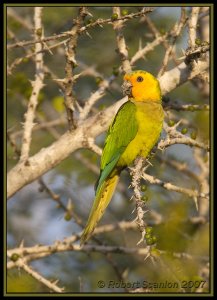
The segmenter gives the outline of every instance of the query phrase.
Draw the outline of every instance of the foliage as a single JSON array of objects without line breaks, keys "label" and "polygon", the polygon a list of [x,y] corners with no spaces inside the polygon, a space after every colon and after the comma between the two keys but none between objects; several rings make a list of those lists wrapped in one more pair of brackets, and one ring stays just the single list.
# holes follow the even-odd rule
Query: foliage
[{"label": "foliage", "polygon": [[[144,222],[151,230],[151,234],[138,245],[141,235],[136,223],[135,202],[131,201],[134,191],[130,186],[132,179],[128,170],[124,171],[114,198],[91,241],[80,250],[76,236],[83,230],[94,196],[93,187],[99,173],[99,154],[104,141],[104,132],[109,123],[102,123],[103,129],[94,136],[93,142],[85,142],[65,159],[51,165],[45,175],[39,174],[35,180],[18,191],[9,199],[7,216],[8,242],[8,293],[32,293],[52,291],[61,292],[63,285],[66,292],[109,292],[206,293],[210,291],[209,280],[209,204],[208,200],[209,186],[209,155],[207,146],[209,139],[209,96],[208,69],[191,79],[187,78],[186,83],[181,82],[163,100],[165,111],[165,130],[160,138],[164,141],[182,136],[185,142],[167,146],[164,150],[157,150],[149,160],[152,165],[142,170],[141,176],[147,173],[150,177],[141,177],[141,198],[145,205]],[[205,34],[208,25],[209,12],[206,7],[195,7],[156,7],[148,13],[143,12],[142,7],[123,7],[119,10],[111,7],[87,7],[83,17],[79,7],[44,7],[41,11],[41,28],[36,29],[36,8],[32,6],[26,7],[8,7],[7,24],[8,57],[7,68],[7,125],[8,149],[7,164],[10,172],[19,163],[31,163],[31,158],[60,139],[71,125],[72,134],[76,126],[82,127],[85,121],[115,104],[122,98],[121,85],[126,61],[134,69],[144,69],[154,74],[162,73],[159,78],[190,57],[190,62],[185,68],[197,69],[200,61],[208,61],[208,38]],[[27,124],[26,113],[33,102],[37,74],[43,74],[38,94],[32,123]],[[24,160],[19,160],[23,153],[23,134],[30,129],[29,152]],[[58,241],[65,250],[52,250],[43,257],[39,255],[41,245],[58,247]],[[43,69],[37,68],[37,44],[41,48]],[[21,262],[32,267],[34,274],[23,271]],[[131,59],[143,49],[147,50],[131,65]],[[118,42],[118,37],[123,36],[127,54],[122,54],[123,44]],[[192,42],[191,37],[194,33],[204,44]],[[193,31],[189,31],[189,21],[197,20]],[[63,241],[65,237],[73,239],[71,246]],[[82,121],[81,117],[89,102],[90,107]],[[34,43],[38,36],[44,38],[44,43]],[[12,253],[20,253],[17,261],[12,260]],[[67,103],[67,88],[72,92]],[[32,256],[23,250],[34,249]],[[176,22],[180,27],[180,35],[174,26]],[[106,285],[102,288],[98,282],[103,280]],[[118,225],[108,230],[107,224]],[[37,274],[41,275],[45,280],[37,280]],[[188,56],[181,49],[192,51]],[[158,286],[153,283],[165,283],[165,286]],[[72,51],[70,60],[69,50],[70,42]],[[72,124],[68,123],[70,111]],[[200,52],[195,59],[197,48]],[[25,41],[34,41],[26,45]],[[156,184],[156,178],[162,182]],[[195,199],[199,206],[197,211]],[[178,283],[171,286],[167,283]]]}]

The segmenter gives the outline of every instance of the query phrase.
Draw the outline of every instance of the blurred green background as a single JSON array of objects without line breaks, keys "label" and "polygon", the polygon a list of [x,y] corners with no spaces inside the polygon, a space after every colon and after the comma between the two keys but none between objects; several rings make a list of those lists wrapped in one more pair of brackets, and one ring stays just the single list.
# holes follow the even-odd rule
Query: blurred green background
[{"label": "blurred green background", "polygon": [[[144,193],[147,197],[147,207],[161,215],[163,221],[156,225],[149,213],[145,214],[147,223],[153,227],[157,240],[156,248],[168,251],[154,262],[137,255],[111,254],[112,259],[124,274],[127,282],[143,281],[154,282],[193,280],[202,280],[205,264],[198,256],[209,256],[209,224],[193,224],[189,219],[198,214],[193,199],[179,193],[168,191],[158,186],[148,184]],[[45,191],[40,191],[40,186],[37,181],[21,189],[8,203],[7,224],[7,242],[9,248],[17,247],[24,238],[24,246],[32,246],[36,244],[51,244],[83,229],[73,219],[67,220],[65,213],[50,197]],[[97,288],[97,282],[102,279],[106,282],[118,279],[114,269],[103,254],[76,252],[72,251],[54,254],[46,258],[32,262],[31,265],[48,279],[60,279],[59,286],[65,286],[66,292],[78,292],[82,284],[82,292],[124,292],[121,288]],[[60,195],[66,206],[70,198],[72,202],[73,210],[85,223],[94,197],[94,184],[97,178],[97,172],[92,172],[93,166],[99,166],[99,157],[88,150],[81,149],[43,176],[44,181],[55,193]],[[25,58],[7,77],[7,124],[9,133],[13,136],[19,151],[22,140],[22,123],[32,88],[30,82],[34,79],[35,67],[32,59],[25,59],[26,51],[21,47],[8,51],[7,58],[9,67],[18,57]],[[85,34],[79,35],[76,57],[79,66],[74,71],[77,75],[86,68],[92,67],[105,78],[109,78],[121,63],[120,58],[117,52],[116,36],[111,24],[87,30],[92,38]],[[43,129],[34,131],[31,146],[31,156],[42,148],[48,146],[60,135],[68,129],[63,101],[63,95],[58,85],[48,72],[45,77],[45,86],[40,94],[36,118],[38,124],[58,119],[61,123],[50,130]],[[174,145],[162,152],[158,151],[157,155],[152,160],[153,167],[149,168],[148,172],[156,177],[182,187],[198,189],[198,183],[194,176],[177,170],[166,162],[176,161],[186,164],[192,173],[197,175],[201,172],[194,157],[194,149],[183,145]],[[128,188],[130,181],[129,172],[123,171],[120,182],[125,186],[123,194],[121,187],[116,193],[100,224],[114,223],[120,221],[131,221],[135,219],[134,204],[130,199],[133,191]],[[34,7],[12,7],[13,13],[26,23],[22,23],[9,12],[7,22],[7,43],[33,39],[33,25]],[[44,35],[48,36],[70,30],[78,11],[78,7],[43,7],[43,17]],[[167,112],[167,120],[172,119],[176,121],[185,120],[178,128],[188,127],[187,136],[196,131],[197,138],[206,143],[209,135],[209,113],[205,111],[197,112],[174,112]],[[131,58],[137,52],[140,42],[143,47],[154,39],[146,23],[136,18],[125,23],[123,31]],[[8,292],[48,292],[48,290],[25,273],[16,269],[8,271]],[[161,34],[169,31],[180,17],[180,7],[156,7],[154,11],[148,15]],[[170,93],[169,97],[184,104],[207,104],[208,100],[190,81]],[[98,238],[109,245],[122,245],[135,248],[140,236],[139,230],[116,231],[101,235]],[[160,44],[144,58],[136,62],[133,69],[144,69],[156,75],[160,69],[166,49]],[[59,78],[64,78],[65,57],[63,44],[44,54],[44,64]],[[78,102],[82,106],[92,93],[98,89],[97,76],[90,75],[79,78],[73,87]],[[121,89],[122,75],[118,74],[111,87],[95,106],[98,111],[114,103],[122,97]],[[88,7],[93,19],[112,17],[112,7]],[[183,56],[182,50],[187,48],[188,31],[186,27],[176,41],[176,51],[177,57]],[[14,151],[13,147],[8,143],[7,165],[10,170],[18,161],[19,157]],[[171,252],[185,252],[193,255],[193,259],[174,258]],[[136,12],[142,7],[121,7],[129,12]],[[98,145],[103,146],[104,134],[97,138]],[[160,289],[156,292],[173,292],[181,289]],[[208,155],[201,151],[201,156],[205,161]],[[27,46],[28,51],[34,51],[34,46]],[[89,23],[91,18],[89,15],[85,22]],[[173,61],[168,68],[174,67]],[[193,292],[193,287],[186,291]],[[185,10],[189,14],[190,8]]]}]

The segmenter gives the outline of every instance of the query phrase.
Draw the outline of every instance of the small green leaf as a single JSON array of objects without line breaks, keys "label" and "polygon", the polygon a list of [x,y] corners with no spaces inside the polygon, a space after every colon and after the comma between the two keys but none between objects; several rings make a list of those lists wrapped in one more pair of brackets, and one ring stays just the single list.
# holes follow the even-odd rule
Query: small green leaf
[{"label": "small green leaf", "polygon": [[141,198],[141,200],[145,202],[148,201],[148,196],[147,195],[143,195]]},{"label": "small green leaf", "polygon": [[146,232],[145,237],[146,240],[152,238],[152,237],[151,233],[147,233]]},{"label": "small green leaf", "polygon": [[160,30],[159,30],[161,34],[162,35],[163,35],[167,32],[166,31],[164,28],[160,28]]},{"label": "small green leaf", "polygon": [[25,63],[29,62],[29,58],[25,57],[22,59],[23,64],[24,63]]},{"label": "small green leaf", "polygon": [[64,111],[65,110],[64,101],[63,97],[59,96],[56,97],[52,99],[52,104],[55,110],[60,113]]},{"label": "small green leaf", "polygon": [[41,37],[42,33],[42,28],[38,28],[36,31],[37,36]]},{"label": "small green leaf", "polygon": [[158,242],[157,241],[157,237],[156,236],[152,236],[153,242],[154,243]]},{"label": "small green leaf", "polygon": [[145,230],[147,234],[149,233],[150,235],[153,231],[153,227],[148,226],[148,228],[147,226]]},{"label": "small green leaf", "polygon": [[127,9],[123,9],[121,13],[124,17],[125,16],[129,14],[129,11]]},{"label": "small green leaf", "polygon": [[159,257],[160,256],[160,252],[157,248],[153,247],[150,252],[150,254],[154,257]]},{"label": "small green leaf", "polygon": [[152,237],[147,239],[146,240],[147,245],[152,245],[156,242],[154,242]]},{"label": "small green leaf", "polygon": [[184,127],[185,128],[182,128],[181,132],[182,134],[186,134],[188,132],[188,128]]},{"label": "small green leaf", "polygon": [[72,217],[70,213],[68,212],[67,212],[64,217],[65,221],[70,221]]},{"label": "small green leaf", "polygon": [[195,39],[195,44],[198,46],[202,45],[201,44],[201,40],[198,38]]},{"label": "small green leaf", "polygon": [[118,19],[118,15],[119,14],[115,13],[113,14],[112,14],[111,18],[113,21]]},{"label": "small green leaf", "polygon": [[98,76],[98,77],[95,78],[96,83],[99,84],[104,80],[102,78]]},{"label": "small green leaf", "polygon": [[94,22],[95,21],[94,18],[90,18],[87,20],[87,24],[90,24]]},{"label": "small green leaf", "polygon": [[168,126],[171,127],[173,127],[175,123],[175,121],[173,120],[169,120],[168,122]]},{"label": "small green leaf", "polygon": [[20,255],[16,253],[13,253],[11,257],[11,259],[14,263],[15,262],[20,258]]},{"label": "small green leaf", "polygon": [[192,112],[196,110],[195,109],[193,105],[190,105],[188,108],[188,110]]},{"label": "small green leaf", "polygon": [[197,138],[197,134],[194,130],[193,133],[192,131],[190,137],[195,140]]},{"label": "small green leaf", "polygon": [[145,192],[147,190],[147,186],[146,185],[142,185],[141,187],[141,191]]}]

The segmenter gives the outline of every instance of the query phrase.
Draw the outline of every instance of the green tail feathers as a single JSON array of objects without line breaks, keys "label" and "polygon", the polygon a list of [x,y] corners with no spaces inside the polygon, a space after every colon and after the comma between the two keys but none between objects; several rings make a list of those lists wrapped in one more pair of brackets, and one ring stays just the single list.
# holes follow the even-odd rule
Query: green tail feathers
[{"label": "green tail feathers", "polygon": [[104,213],[105,210],[111,200],[119,179],[119,174],[114,174],[106,179],[102,184],[96,195],[87,223],[87,224],[82,234],[80,243],[81,245],[85,243],[90,237],[91,235],[98,223]]}]

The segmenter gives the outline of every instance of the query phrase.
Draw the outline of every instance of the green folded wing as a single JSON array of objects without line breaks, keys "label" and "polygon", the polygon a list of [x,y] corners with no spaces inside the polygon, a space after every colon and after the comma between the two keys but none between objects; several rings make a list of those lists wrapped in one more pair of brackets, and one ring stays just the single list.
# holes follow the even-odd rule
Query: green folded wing
[{"label": "green folded wing", "polygon": [[138,128],[136,117],[136,106],[132,102],[128,101],[121,106],[114,119],[108,131],[101,159],[101,170],[100,175],[98,181],[96,185],[96,194],[99,189],[101,185],[105,180],[111,173],[118,161],[120,157],[128,145],[134,138],[136,135]]}]

